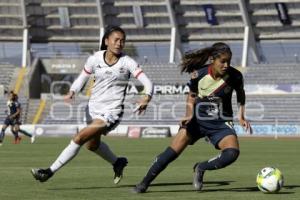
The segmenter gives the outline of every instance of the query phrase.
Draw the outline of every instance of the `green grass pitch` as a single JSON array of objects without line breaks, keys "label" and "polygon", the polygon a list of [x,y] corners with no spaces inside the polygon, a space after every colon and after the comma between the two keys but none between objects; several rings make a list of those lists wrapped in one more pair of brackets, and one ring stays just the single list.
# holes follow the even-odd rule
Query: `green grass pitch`
[{"label": "green grass pitch", "polygon": [[[170,142],[170,138],[164,139],[131,139],[120,137],[107,137],[103,138],[118,155],[128,156],[129,164],[125,171],[125,176],[119,185],[114,185],[112,166],[84,148],[80,152],[77,157],[59,171],[47,183],[40,183],[33,179],[29,169],[36,167],[47,167],[53,162],[61,151],[71,139],[66,137],[56,138],[49,138],[43,137],[37,138],[36,144],[29,144],[29,140],[24,137],[20,145],[11,144],[12,138],[7,137],[4,145],[0,147],[0,200],[7,200],[101,200],[149,200],[153,199],[158,200],[195,200],[218,199],[227,200],[300,200],[300,139],[286,139],[240,138],[241,154],[237,162],[227,168],[215,171],[210,171],[205,174],[203,191],[199,192],[194,191],[192,185],[192,168],[195,162],[211,158],[219,153],[211,145],[201,140],[194,145],[187,148],[185,152],[164,171],[157,178],[145,194],[131,194],[132,187],[142,179],[156,155],[163,151]],[[265,166],[274,166],[281,170],[285,179],[285,185],[278,194],[264,194],[257,189],[255,181],[258,171]]]}]

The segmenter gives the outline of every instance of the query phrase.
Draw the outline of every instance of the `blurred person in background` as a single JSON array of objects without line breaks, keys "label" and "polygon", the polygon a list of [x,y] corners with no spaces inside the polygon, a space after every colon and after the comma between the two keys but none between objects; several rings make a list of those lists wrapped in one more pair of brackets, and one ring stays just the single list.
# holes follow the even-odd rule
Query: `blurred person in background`
[{"label": "blurred person in background", "polygon": [[9,94],[9,98],[7,102],[7,108],[6,112],[7,116],[5,120],[4,119],[4,124],[2,127],[0,135],[0,145],[2,144],[5,136],[5,132],[8,127],[11,126],[11,132],[13,133],[14,137],[14,144],[19,144],[21,139],[19,136],[18,132],[20,132],[25,135],[31,138],[31,142],[32,144],[35,140],[35,137],[26,131],[22,129],[20,129],[21,121],[20,119],[21,115],[22,109],[21,105],[18,100],[18,95],[12,91],[10,91]]}]

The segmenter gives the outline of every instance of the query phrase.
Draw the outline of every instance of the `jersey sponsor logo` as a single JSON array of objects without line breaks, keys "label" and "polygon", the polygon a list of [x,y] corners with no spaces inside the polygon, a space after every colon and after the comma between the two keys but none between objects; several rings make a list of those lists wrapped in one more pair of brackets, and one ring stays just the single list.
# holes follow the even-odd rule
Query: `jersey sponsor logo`
[{"label": "jersey sponsor logo", "polygon": [[112,71],[105,71],[105,74],[108,75],[112,75]]}]

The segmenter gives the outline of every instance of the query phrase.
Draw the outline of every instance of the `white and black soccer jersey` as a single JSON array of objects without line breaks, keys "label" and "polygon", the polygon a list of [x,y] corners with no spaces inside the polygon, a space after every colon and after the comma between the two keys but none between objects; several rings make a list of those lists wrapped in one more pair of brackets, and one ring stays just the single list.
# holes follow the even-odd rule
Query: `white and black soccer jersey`
[{"label": "white and black soccer jersey", "polygon": [[[106,51],[98,51],[88,58],[86,62],[82,73],[85,77],[92,74],[94,75],[94,83],[88,105],[89,107],[89,113],[92,119],[102,119],[109,123],[118,120],[120,114],[123,110],[123,104],[125,97],[126,90],[131,74],[136,78],[140,76],[144,76],[142,70],[136,62],[130,57],[126,55],[122,55],[115,64],[111,65],[107,64],[104,59]],[[70,89],[72,91],[78,92],[82,86],[84,81],[78,81],[76,80],[73,84]],[[152,93],[152,84],[149,80],[150,84],[150,90],[148,87],[148,92],[151,97]]]}]

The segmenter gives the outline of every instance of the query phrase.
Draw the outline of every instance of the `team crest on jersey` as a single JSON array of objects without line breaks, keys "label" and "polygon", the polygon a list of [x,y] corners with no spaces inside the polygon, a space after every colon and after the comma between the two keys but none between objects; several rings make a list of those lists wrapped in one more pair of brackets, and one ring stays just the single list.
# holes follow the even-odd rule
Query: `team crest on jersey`
[{"label": "team crest on jersey", "polygon": [[126,73],[126,71],[122,66],[119,70],[119,73],[122,74]]},{"label": "team crest on jersey", "polygon": [[226,86],[224,89],[224,93],[226,94],[230,92],[232,88],[230,86]]}]

